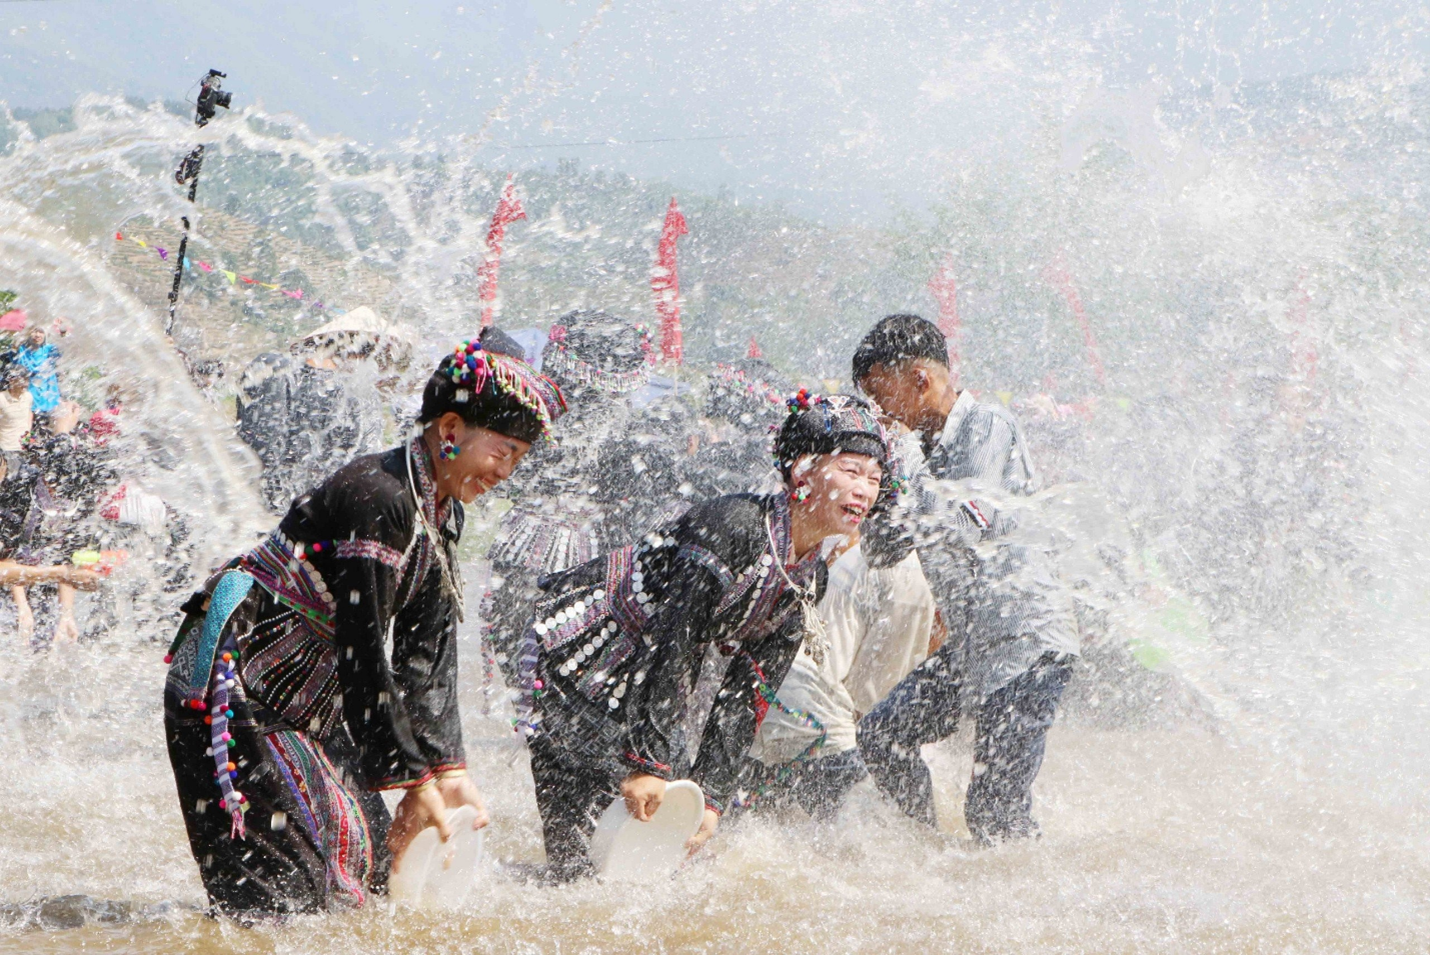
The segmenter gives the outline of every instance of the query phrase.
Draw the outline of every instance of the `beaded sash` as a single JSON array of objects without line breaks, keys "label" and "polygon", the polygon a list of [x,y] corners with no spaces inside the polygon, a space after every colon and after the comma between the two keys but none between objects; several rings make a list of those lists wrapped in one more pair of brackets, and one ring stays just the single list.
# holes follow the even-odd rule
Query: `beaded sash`
[{"label": "beaded sash", "polygon": [[328,641],[332,642],[336,602],[322,577],[307,558],[306,549],[278,532],[240,558],[240,567],[269,592],[275,600],[293,610],[308,622],[318,634]]}]

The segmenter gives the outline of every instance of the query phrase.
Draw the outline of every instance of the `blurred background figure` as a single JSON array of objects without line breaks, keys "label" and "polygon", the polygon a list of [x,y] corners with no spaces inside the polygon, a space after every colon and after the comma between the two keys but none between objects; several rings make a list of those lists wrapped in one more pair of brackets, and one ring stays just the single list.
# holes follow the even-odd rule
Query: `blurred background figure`
[{"label": "blurred background figure", "polygon": [[263,465],[262,495],[268,507],[278,513],[287,509],[291,501],[351,458],[383,449],[387,440],[388,422],[376,386],[391,379],[410,363],[412,351],[410,330],[383,321],[371,308],[363,307],[350,311],[294,342],[288,356],[265,352],[252,361],[243,374],[237,398],[238,433],[254,449]]},{"label": "blurred background figure", "polygon": [[651,338],[645,327],[602,310],[577,310],[564,315],[552,328],[542,356],[542,371],[563,391],[569,410],[554,430],[554,441],[534,447],[524,473],[530,478],[512,482],[508,492],[516,501],[504,517],[489,553],[493,574],[481,613],[489,623],[488,652],[501,667],[509,685],[514,685],[517,645],[541,576],[579,565],[597,555],[602,547],[626,543],[619,520],[607,520],[601,491],[602,451],[614,440],[628,434],[631,417],[630,396],[646,386],[650,377]]},{"label": "blurred background figure", "polygon": [[3,380],[3,388],[0,392],[0,451],[8,462],[15,462],[32,427],[33,421],[33,397],[29,388],[29,374],[22,366],[11,366]]},{"label": "blurred background figure", "polygon": [[[7,538],[14,520],[14,536],[5,543],[13,548],[15,561],[34,567],[70,565],[97,551],[96,513],[103,490],[115,481],[111,447],[79,422],[82,411],[75,403],[61,403],[50,417],[49,427],[34,434],[6,491],[4,508],[15,517],[6,522]],[[57,585],[54,631],[38,641],[37,646],[76,641],[81,633],[75,615],[75,587],[63,579]],[[36,641],[35,614],[24,584],[11,587],[22,638]]]},{"label": "blurred background figure", "polygon": [[58,377],[59,348],[49,342],[45,328],[33,325],[13,357],[13,362],[29,373],[29,386],[33,401],[33,413],[37,415],[48,415],[57,409],[61,401],[61,394]]}]

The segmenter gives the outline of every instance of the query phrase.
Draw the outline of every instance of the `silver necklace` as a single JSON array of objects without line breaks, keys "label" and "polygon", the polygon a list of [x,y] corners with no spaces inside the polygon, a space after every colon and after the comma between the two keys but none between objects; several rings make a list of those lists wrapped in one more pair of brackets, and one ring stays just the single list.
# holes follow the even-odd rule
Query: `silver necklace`
[{"label": "silver necklace", "polygon": [[453,568],[447,556],[444,543],[426,519],[423,499],[417,488],[415,478],[412,446],[409,442],[407,450],[407,469],[410,489],[413,496],[418,524],[414,530],[414,537],[409,547],[417,546],[418,537],[424,534],[431,540],[439,567],[443,587],[452,599],[457,612],[458,622],[464,622],[465,618],[462,586],[459,571]]},{"label": "silver necklace", "polygon": [[765,523],[773,562],[789,588],[795,593],[801,607],[805,649],[818,667],[823,665],[829,646],[827,631],[814,599],[818,586],[813,583],[807,588],[796,585],[784,568],[784,561],[777,546],[769,516],[766,515]]}]

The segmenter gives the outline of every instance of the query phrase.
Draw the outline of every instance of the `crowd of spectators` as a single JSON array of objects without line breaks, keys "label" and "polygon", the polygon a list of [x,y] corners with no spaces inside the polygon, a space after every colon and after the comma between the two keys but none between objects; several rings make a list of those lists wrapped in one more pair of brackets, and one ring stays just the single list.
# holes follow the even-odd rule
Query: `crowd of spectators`
[{"label": "crowd of spectators", "polygon": [[[0,352],[0,587],[9,588],[20,638],[38,648],[79,639],[80,632],[75,615],[75,591],[95,588],[101,580],[96,521],[100,502],[118,481],[109,439],[118,433],[120,404],[112,391],[102,408],[92,414],[61,393],[61,353],[45,327],[29,323]],[[38,629],[37,616],[45,623]]]}]

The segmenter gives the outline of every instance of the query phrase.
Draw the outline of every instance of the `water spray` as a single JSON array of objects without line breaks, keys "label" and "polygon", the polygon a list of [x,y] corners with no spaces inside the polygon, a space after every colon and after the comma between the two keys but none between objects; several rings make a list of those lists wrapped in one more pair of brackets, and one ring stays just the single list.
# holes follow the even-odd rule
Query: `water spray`
[{"label": "water spray", "polygon": [[[200,90],[196,100],[195,126],[202,128],[215,116],[217,108],[229,109],[233,93],[223,91],[221,85],[227,75],[211,68],[200,82]],[[182,216],[183,233],[174,265],[173,279],[168,298],[168,319],[165,326],[165,334],[171,338],[176,317],[177,304],[190,228],[189,216]],[[205,148],[203,144],[199,144],[182,160],[175,174],[178,185],[188,185],[188,202],[194,204]]]}]

